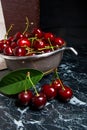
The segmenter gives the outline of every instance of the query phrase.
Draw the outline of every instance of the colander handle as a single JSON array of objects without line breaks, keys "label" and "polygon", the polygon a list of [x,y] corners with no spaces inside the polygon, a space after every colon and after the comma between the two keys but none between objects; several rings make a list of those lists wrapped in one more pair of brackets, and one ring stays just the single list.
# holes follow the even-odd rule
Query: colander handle
[{"label": "colander handle", "polygon": [[76,55],[78,55],[78,52],[72,47],[64,47],[60,50],[62,51],[63,50],[70,50]]}]

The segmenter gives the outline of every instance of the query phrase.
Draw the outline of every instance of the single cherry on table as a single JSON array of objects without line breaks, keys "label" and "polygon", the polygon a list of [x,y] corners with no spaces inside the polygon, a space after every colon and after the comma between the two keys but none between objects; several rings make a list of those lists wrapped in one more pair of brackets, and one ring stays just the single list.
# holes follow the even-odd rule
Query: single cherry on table
[{"label": "single cherry on table", "polygon": [[43,93],[38,93],[38,95],[34,95],[32,98],[32,104],[33,110],[35,108],[36,109],[40,109],[44,108],[45,104],[46,106],[47,99],[45,94]]},{"label": "single cherry on table", "polygon": [[48,100],[52,100],[53,99],[57,96],[57,92],[56,89],[54,89],[51,85],[47,84],[44,84],[42,87],[41,91],[45,94]]},{"label": "single cherry on table", "polygon": [[29,89],[28,91],[24,91],[19,93],[18,96],[18,98],[21,104],[23,105],[27,105],[31,102],[33,95],[33,94]]},{"label": "single cherry on table", "polygon": [[73,96],[73,92],[71,88],[67,86],[63,86],[65,87],[63,88],[58,91],[58,95],[60,100],[65,102],[70,100]]}]

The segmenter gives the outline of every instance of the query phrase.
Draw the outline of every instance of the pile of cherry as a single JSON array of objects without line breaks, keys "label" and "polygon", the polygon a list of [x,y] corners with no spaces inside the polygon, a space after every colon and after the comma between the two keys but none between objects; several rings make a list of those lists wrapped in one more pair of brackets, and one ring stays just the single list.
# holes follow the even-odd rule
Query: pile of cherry
[{"label": "pile of cherry", "polygon": [[0,53],[3,53],[4,55],[13,56],[28,56],[33,55],[40,54],[53,51],[60,48],[64,46],[65,44],[64,40],[60,37],[56,37],[53,33],[49,32],[44,32],[40,29],[38,28],[34,28],[32,32],[31,33],[27,32],[27,31],[23,33],[19,32],[18,32],[12,36],[11,36],[7,38],[6,37],[1,40],[0,41]]},{"label": "pile of cherry", "polygon": [[56,78],[53,79],[50,84],[45,84],[42,86],[41,87],[40,91],[38,92],[36,87],[33,83],[30,77],[30,75],[28,71],[27,77],[31,83],[33,87],[33,90],[35,91],[30,90],[30,89],[28,90],[24,89],[26,90],[19,93],[18,93],[17,97],[18,96],[17,100],[19,104],[23,105],[24,106],[29,106],[34,109],[36,110],[44,108],[44,107],[46,104],[48,102],[54,99],[56,100],[56,99],[61,101],[63,102],[67,102],[72,98],[73,94],[73,92],[71,88],[63,84],[62,79],[61,81],[59,77],[57,74]]}]

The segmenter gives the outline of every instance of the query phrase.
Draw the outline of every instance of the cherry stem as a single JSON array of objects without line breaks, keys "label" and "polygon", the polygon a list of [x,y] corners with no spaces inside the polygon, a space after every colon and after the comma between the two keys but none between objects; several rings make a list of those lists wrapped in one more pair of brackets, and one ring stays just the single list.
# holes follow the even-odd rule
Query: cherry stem
[{"label": "cherry stem", "polygon": [[23,36],[28,29],[29,27],[29,21],[27,16],[26,19],[26,27],[23,33]]},{"label": "cherry stem", "polygon": [[28,39],[31,40],[31,47],[33,44],[34,40],[38,39],[36,38],[38,37],[32,37]]},{"label": "cherry stem", "polygon": [[63,83],[61,81],[59,76],[57,72],[58,72],[58,71],[57,67],[55,70],[54,68],[55,75],[57,78],[57,80],[58,78],[63,90],[65,90]]},{"label": "cherry stem", "polygon": [[32,85],[34,89],[37,96],[39,95],[35,86],[31,79],[30,74],[30,72],[27,72],[27,77]]},{"label": "cherry stem", "polygon": [[11,24],[4,37],[4,39],[5,41],[9,33],[12,29],[14,25],[15,24]]},{"label": "cherry stem", "polygon": [[26,79],[25,82],[26,80],[25,87],[25,93],[27,90],[27,86],[26,88],[27,81],[27,77],[26,75]]},{"label": "cherry stem", "polygon": [[48,40],[50,44],[52,51],[54,51],[54,49],[50,40],[50,38],[48,38]]}]

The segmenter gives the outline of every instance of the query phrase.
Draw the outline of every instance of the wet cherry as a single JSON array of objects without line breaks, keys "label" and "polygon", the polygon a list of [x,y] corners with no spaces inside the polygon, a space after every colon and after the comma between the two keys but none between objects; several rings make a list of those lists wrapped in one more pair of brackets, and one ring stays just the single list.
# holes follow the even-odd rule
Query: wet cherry
[{"label": "wet cherry", "polygon": [[46,96],[44,93],[39,93],[38,95],[34,95],[32,99],[32,106],[36,108],[34,109],[41,109],[45,106],[47,101]]},{"label": "wet cherry", "polygon": [[37,50],[45,48],[45,44],[44,41],[40,40],[36,40],[33,45],[34,49]]},{"label": "wet cherry", "polygon": [[11,37],[7,37],[9,38],[7,39],[10,43],[13,42],[14,37],[13,36],[9,36]]},{"label": "wet cherry", "polygon": [[13,51],[11,47],[10,46],[6,46],[3,50],[3,52],[5,55],[12,56],[13,55]]},{"label": "wet cherry", "polygon": [[23,47],[19,47],[19,46],[15,48],[13,52],[15,56],[25,56],[26,54],[26,49]]},{"label": "wet cherry", "polygon": [[33,94],[29,89],[28,91],[24,91],[18,94],[18,98],[21,103],[21,104],[26,105],[27,105],[31,102],[33,95]]},{"label": "wet cherry", "polygon": [[21,47],[28,47],[26,46],[30,47],[31,43],[27,38],[21,38],[17,41],[17,45]]},{"label": "wet cherry", "polygon": [[17,47],[17,43],[15,41],[10,43],[12,44],[10,45],[12,49],[13,49]]},{"label": "wet cherry", "polygon": [[32,34],[38,38],[42,38],[43,34],[43,32],[38,28],[34,28],[32,32]]},{"label": "wet cherry", "polygon": [[42,86],[42,90],[41,90],[46,96],[48,100],[54,99],[57,95],[57,93],[55,89],[50,85],[49,84],[45,84]]},{"label": "wet cherry", "polygon": [[57,47],[64,45],[65,42],[64,41],[61,37],[56,37],[54,41],[53,45]]},{"label": "wet cherry", "polygon": [[61,89],[58,91],[59,98],[63,101],[68,101],[72,98],[73,94],[73,92],[71,88],[67,86],[63,86],[65,87]]},{"label": "wet cherry", "polygon": [[48,40],[49,39],[51,40],[49,41],[54,41],[55,38],[53,34],[49,32],[50,33],[44,33],[44,38],[47,42]]},{"label": "wet cherry", "polygon": [[56,88],[57,93],[62,87],[61,85],[62,81],[60,79],[56,79],[52,81],[52,86],[55,90]]},{"label": "wet cherry", "polygon": [[17,41],[19,39],[24,37],[22,33],[21,32],[17,32],[14,36],[13,41]]},{"label": "wet cherry", "polygon": [[24,35],[25,38],[31,38],[32,36],[32,34],[28,32],[25,32]]}]

